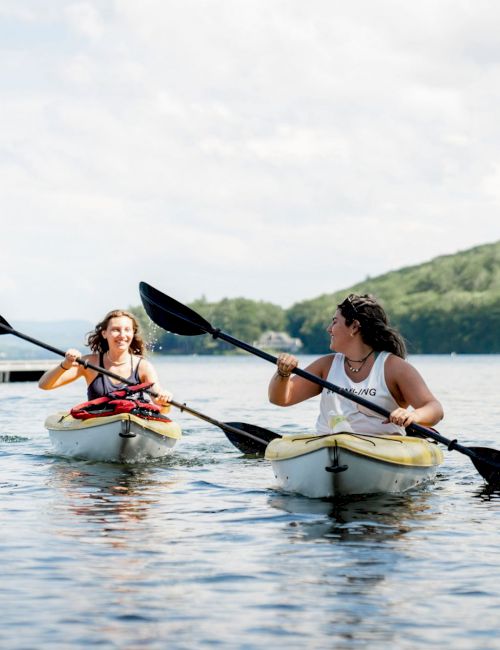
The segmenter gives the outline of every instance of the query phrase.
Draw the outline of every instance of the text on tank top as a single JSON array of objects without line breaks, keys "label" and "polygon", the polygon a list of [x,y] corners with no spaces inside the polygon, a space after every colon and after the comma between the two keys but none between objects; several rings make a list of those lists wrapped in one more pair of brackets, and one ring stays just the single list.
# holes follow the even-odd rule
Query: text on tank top
[{"label": "text on tank top", "polygon": [[[376,435],[398,434],[405,435],[405,429],[392,423],[384,423],[384,417],[328,389],[324,388],[321,394],[320,403],[320,412],[316,422],[316,430],[318,434],[325,434],[343,431]],[[385,351],[376,354],[375,361],[369,374],[364,381],[357,382],[353,381],[347,376],[344,366],[345,356],[339,352],[335,354],[326,380],[352,393],[373,402],[390,413],[399,406],[387,387],[385,376],[385,363],[390,353]]]}]

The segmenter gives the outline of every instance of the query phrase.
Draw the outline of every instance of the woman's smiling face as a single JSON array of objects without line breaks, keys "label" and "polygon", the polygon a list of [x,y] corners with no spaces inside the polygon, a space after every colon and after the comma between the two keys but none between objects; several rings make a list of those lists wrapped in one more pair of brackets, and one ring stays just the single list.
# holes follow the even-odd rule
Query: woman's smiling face
[{"label": "woman's smiling face", "polygon": [[106,339],[110,348],[112,347],[124,349],[128,349],[134,337],[134,325],[132,320],[126,316],[121,316],[119,317],[114,317],[110,319],[106,328],[102,333],[103,338]]},{"label": "woman's smiling face", "polygon": [[331,322],[327,328],[327,331],[330,336],[330,349],[340,351],[347,341],[351,339],[352,326],[347,326],[344,318],[339,309],[337,309]]}]

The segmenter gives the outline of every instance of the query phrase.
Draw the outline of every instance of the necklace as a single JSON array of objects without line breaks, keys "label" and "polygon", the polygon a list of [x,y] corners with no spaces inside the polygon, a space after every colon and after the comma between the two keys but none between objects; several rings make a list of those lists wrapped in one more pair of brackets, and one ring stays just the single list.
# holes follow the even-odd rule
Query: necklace
[{"label": "necklace", "polygon": [[[373,348],[366,356],[359,360],[353,360],[346,357],[345,358],[345,359],[347,366],[351,372],[355,373],[359,373],[360,371],[364,366],[366,362],[371,355],[374,351]],[[353,366],[349,365],[353,363],[360,363],[361,365],[357,368],[351,367]]]},{"label": "necklace", "polygon": [[116,362],[112,360],[110,356],[108,350],[106,353],[107,358],[113,366],[120,366],[124,365],[129,362],[130,357],[124,361],[120,362]]}]

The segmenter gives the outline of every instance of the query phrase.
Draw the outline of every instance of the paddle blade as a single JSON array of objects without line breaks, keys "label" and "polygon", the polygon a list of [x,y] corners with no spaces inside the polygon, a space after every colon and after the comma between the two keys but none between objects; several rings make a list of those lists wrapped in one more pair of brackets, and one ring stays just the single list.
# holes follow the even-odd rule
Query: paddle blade
[{"label": "paddle blade", "polygon": [[475,456],[471,456],[472,461],[477,470],[490,485],[495,486],[500,486],[500,451],[485,447],[470,447],[468,448],[474,452]]},{"label": "paddle blade", "polygon": [[177,334],[190,336],[194,336],[206,333],[211,333],[214,331],[211,325],[199,315],[189,308],[144,282],[140,282],[139,287],[140,296],[145,310],[152,321],[167,331]]},{"label": "paddle blade", "polygon": [[[6,327],[10,330],[12,329],[11,325],[0,315],[0,325],[2,325]],[[0,335],[11,333],[2,327],[0,327]]]},{"label": "paddle blade", "polygon": [[[241,451],[245,454],[258,455],[264,455],[267,446],[271,440],[282,436],[276,433],[253,424],[238,422],[227,422],[220,425],[230,442]],[[241,434],[234,430],[236,429],[241,430]]]}]

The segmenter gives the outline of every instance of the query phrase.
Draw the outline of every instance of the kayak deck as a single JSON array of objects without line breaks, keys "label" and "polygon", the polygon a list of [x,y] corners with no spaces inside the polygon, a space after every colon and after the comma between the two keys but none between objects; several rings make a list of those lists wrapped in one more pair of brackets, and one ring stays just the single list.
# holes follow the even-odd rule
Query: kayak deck
[{"label": "kayak deck", "polygon": [[295,457],[314,452],[322,448],[335,447],[345,449],[357,454],[389,463],[395,463],[410,466],[434,466],[443,462],[443,454],[439,447],[423,439],[415,437],[394,435],[390,436],[377,436],[357,434],[340,433],[326,436],[314,436],[305,434],[297,435],[286,435],[272,441],[266,448],[265,457],[269,460],[282,460]]}]

